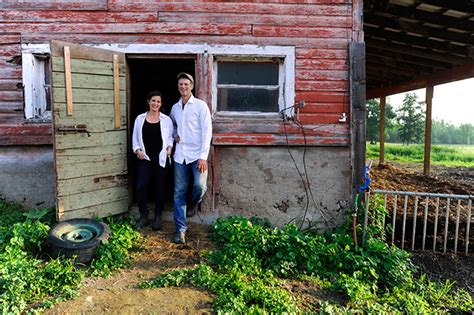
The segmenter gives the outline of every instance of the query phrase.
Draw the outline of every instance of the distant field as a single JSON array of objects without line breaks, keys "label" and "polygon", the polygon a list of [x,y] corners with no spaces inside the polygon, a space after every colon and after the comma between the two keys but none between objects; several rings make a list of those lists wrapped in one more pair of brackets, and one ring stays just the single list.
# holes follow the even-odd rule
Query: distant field
[{"label": "distant field", "polygon": [[[433,145],[431,148],[431,164],[457,167],[461,166],[468,167],[474,167],[474,145]],[[422,163],[424,154],[424,146],[420,144],[414,144],[406,145],[391,143],[385,143],[385,161],[392,161],[406,163]],[[378,160],[379,156],[379,144],[372,145],[367,142],[367,158],[370,159]]]}]

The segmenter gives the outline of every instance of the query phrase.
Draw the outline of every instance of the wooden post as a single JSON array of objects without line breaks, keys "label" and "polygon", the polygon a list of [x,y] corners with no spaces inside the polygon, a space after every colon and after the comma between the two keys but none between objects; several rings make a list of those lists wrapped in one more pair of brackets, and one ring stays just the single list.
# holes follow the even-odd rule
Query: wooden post
[{"label": "wooden post", "polygon": [[72,116],[73,114],[73,96],[72,83],[71,64],[71,60],[70,47],[65,45],[64,50],[65,79],[66,89],[67,111],[67,116]]},{"label": "wooden post", "polygon": [[[365,43],[352,42],[349,47],[350,63],[350,86],[351,96],[350,100],[351,110],[351,138],[352,148],[353,182],[352,184],[353,194],[358,193],[358,189],[363,183],[363,178],[365,165],[366,151],[366,96],[365,92],[366,88],[365,83]],[[360,192],[359,200],[363,200],[364,194]]]},{"label": "wooden post", "polygon": [[425,128],[425,134],[424,157],[424,170],[423,172],[425,176],[430,176],[430,162],[431,142],[431,138],[432,116],[432,102],[434,90],[433,85],[426,87],[426,105]]},{"label": "wooden post", "polygon": [[380,98],[380,139],[379,160],[379,165],[385,164],[384,163],[384,147],[385,141],[384,137],[385,131],[385,113],[386,97],[384,96]]}]

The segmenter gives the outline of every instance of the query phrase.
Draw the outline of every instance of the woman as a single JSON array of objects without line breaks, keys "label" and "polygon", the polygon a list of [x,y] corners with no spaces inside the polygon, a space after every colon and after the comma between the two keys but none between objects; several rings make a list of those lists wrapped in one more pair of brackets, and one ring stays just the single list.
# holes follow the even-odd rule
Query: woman
[{"label": "woman", "polygon": [[136,181],[136,188],[137,198],[140,216],[134,227],[138,229],[146,226],[150,224],[148,213],[147,200],[147,192],[150,181],[153,177],[155,182],[154,193],[156,198],[155,217],[152,226],[153,231],[161,228],[161,215],[163,210],[164,196],[165,168],[167,159],[171,154],[173,143],[173,125],[171,119],[160,111],[162,104],[162,94],[158,91],[151,91],[147,97],[147,112],[138,115],[135,121],[132,140],[133,151],[138,159],[138,163]]}]

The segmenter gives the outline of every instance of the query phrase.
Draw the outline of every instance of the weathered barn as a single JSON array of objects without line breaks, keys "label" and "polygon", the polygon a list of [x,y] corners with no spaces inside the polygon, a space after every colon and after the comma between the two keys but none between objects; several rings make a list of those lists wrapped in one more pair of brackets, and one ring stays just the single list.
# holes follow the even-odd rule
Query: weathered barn
[{"label": "weathered barn", "polygon": [[213,134],[208,193],[201,218],[209,218],[228,213],[254,215],[270,218],[274,223],[281,224],[294,220],[320,226],[338,223],[351,202],[353,189],[359,183],[364,164],[364,108],[365,104],[364,51],[362,24],[362,2],[358,0],[293,0],[227,1],[211,0],[195,1],[115,0],[59,1],[7,0],[0,3],[0,194],[7,199],[21,202],[30,207],[56,205],[58,219],[125,212],[133,202],[133,164],[129,141],[134,118],[145,109],[145,94],[157,88],[164,92],[165,113],[177,101],[176,74],[182,71],[191,73],[196,77],[195,95],[209,103],[213,119]]}]

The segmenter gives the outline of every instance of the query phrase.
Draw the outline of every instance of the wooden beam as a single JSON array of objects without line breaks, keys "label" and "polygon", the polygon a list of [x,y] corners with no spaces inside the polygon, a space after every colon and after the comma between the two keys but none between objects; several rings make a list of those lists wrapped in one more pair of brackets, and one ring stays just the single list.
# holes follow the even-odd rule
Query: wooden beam
[{"label": "wooden beam", "polygon": [[[402,20],[397,16],[389,18],[385,12],[366,12],[364,19],[366,23],[376,25],[382,28],[388,28],[410,33],[418,34],[424,37],[432,37],[442,39],[448,42],[443,43],[435,40],[432,44],[445,44],[445,49],[450,50],[452,45],[448,43],[452,41],[474,45],[474,40],[468,35],[473,31],[465,31],[465,33],[457,32],[442,28],[423,25],[416,21],[410,21]],[[393,31],[385,31],[390,35]],[[457,48],[461,46],[453,46]]]},{"label": "wooden beam", "polygon": [[[366,80],[365,71],[365,43],[355,43],[353,42],[349,44],[350,72],[350,82],[351,138],[351,161],[353,166],[352,183],[353,195],[358,194],[358,189],[363,183],[363,178],[365,166],[366,150],[366,99],[365,92],[366,88],[365,84]],[[364,198],[363,192],[360,197]]]},{"label": "wooden beam", "polygon": [[432,75],[420,77],[400,84],[374,89],[367,91],[367,99],[396,94],[423,88],[427,86],[433,86],[451,82],[457,81],[474,77],[474,61],[471,61],[463,65],[450,69],[444,71],[436,72]]},{"label": "wooden beam", "polygon": [[425,135],[424,158],[424,168],[423,172],[425,176],[430,176],[430,162],[431,142],[431,138],[432,116],[432,103],[434,88],[432,85],[426,87],[426,106],[425,129]]},{"label": "wooden beam", "polygon": [[454,1],[436,0],[422,0],[420,1],[416,1],[416,4],[425,4],[433,6],[437,6],[446,9],[453,10],[461,12],[467,12],[469,13],[474,12],[474,3],[470,0],[458,0]]},{"label": "wooden beam", "polygon": [[402,55],[419,57],[428,61],[431,60],[435,62],[444,62],[450,64],[458,65],[462,64],[466,62],[466,58],[459,56],[454,56],[443,53],[431,51],[431,50],[414,47],[409,46],[388,41],[374,38],[366,34],[366,43],[367,47],[371,47],[386,51],[397,53]]},{"label": "wooden beam", "polygon": [[385,136],[384,138],[385,132],[385,117],[386,97],[384,96],[380,98],[380,140],[379,161],[379,165],[385,164],[384,163],[384,152]]},{"label": "wooden beam", "polygon": [[71,68],[71,59],[70,50],[69,46],[64,46],[64,54],[65,76],[66,89],[67,107],[67,113],[68,117],[73,115],[73,93],[72,89]]},{"label": "wooden beam", "polygon": [[453,64],[442,62],[434,62],[418,57],[401,54],[384,50],[380,50],[369,46],[366,52],[367,56],[367,60],[377,59],[382,62],[386,62],[388,63],[393,62],[400,63],[412,68],[415,66],[416,68],[420,68],[426,71],[440,70],[444,70],[450,68]]},{"label": "wooden beam", "polygon": [[[369,38],[373,37],[382,38],[395,42],[404,43],[411,46],[418,47],[423,47],[429,50],[435,50],[444,51],[446,55],[451,56],[461,55],[467,58],[470,54],[470,49],[468,46],[454,45],[448,42],[444,42],[436,40],[423,36],[419,36],[408,34],[410,33],[402,32],[389,31],[382,28],[366,27],[365,29],[365,33]],[[465,44],[470,44],[467,38],[469,38],[469,34],[462,34],[461,37],[466,39],[461,43],[468,42]],[[389,49],[392,43],[389,43]],[[413,49],[410,46],[409,49]]]},{"label": "wooden beam", "polygon": [[114,93],[114,101],[115,123],[115,129],[119,129],[121,124],[120,121],[120,87],[119,66],[119,56],[115,54],[113,56],[113,71]]},{"label": "wooden beam", "polygon": [[[452,17],[447,15],[441,14],[434,12],[430,12],[423,10],[416,9],[412,7],[407,7],[399,5],[391,4],[383,11],[384,13],[396,16],[399,18],[404,18],[408,19],[417,20],[421,23],[428,23],[443,26],[446,28],[453,28],[461,30],[472,31],[474,28],[474,21],[469,20],[469,17],[463,18]],[[368,9],[364,12],[367,13]]]}]

